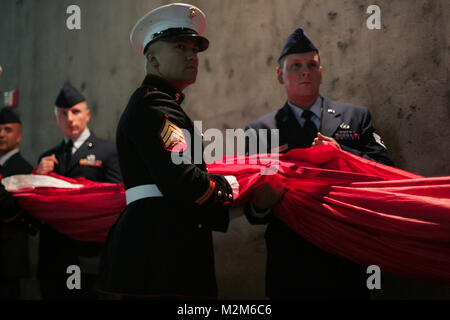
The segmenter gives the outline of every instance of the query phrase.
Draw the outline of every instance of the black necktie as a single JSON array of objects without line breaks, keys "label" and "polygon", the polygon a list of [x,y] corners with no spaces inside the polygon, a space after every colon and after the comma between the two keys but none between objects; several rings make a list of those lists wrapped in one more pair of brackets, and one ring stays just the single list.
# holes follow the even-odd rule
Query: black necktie
[{"label": "black necktie", "polygon": [[73,143],[72,140],[68,140],[64,146],[63,153],[61,158],[62,162],[60,166],[62,170],[61,174],[62,173],[66,173],[67,169],[68,171],[69,165],[71,160]]},{"label": "black necktie", "polygon": [[309,110],[304,110],[302,114],[302,116],[305,120],[304,126],[303,126],[305,133],[306,136],[308,140],[311,144],[316,137],[318,132],[317,128],[313,121],[311,121],[311,117],[313,116],[313,112]]}]

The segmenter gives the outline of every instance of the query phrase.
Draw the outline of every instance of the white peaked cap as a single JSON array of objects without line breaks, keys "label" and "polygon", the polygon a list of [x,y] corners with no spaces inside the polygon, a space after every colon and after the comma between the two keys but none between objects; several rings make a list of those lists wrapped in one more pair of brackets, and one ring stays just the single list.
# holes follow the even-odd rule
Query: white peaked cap
[{"label": "white peaked cap", "polygon": [[159,7],[149,12],[138,21],[133,28],[130,35],[130,40],[132,45],[135,50],[143,54],[147,46],[151,43],[158,40],[165,40],[186,37],[194,37],[199,43],[199,50],[202,51],[207,49],[209,45],[209,41],[205,38],[202,35],[206,27],[206,21],[205,14],[198,8],[192,5],[183,3],[175,3]]}]

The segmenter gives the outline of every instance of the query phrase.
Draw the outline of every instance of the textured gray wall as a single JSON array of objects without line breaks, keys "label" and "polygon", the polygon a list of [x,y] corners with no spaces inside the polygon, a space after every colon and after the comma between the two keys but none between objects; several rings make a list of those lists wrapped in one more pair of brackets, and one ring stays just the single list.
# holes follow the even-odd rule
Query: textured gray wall
[{"label": "textured gray wall", "polygon": [[[210,49],[200,55],[201,62],[197,83],[187,89],[184,107],[194,120],[203,120],[203,128],[238,128],[257,117],[282,106],[285,100],[283,88],[277,83],[275,71],[277,58],[282,45],[294,28],[302,26],[320,50],[322,63],[324,67],[322,93],[330,98],[368,106],[396,164],[400,168],[427,176],[450,175],[450,118],[448,75],[449,36],[448,32],[449,2],[442,0],[416,1],[378,1],[245,0],[190,0],[206,13],[208,22],[206,35],[211,41]],[[40,153],[59,142],[62,137],[52,118],[53,101],[62,83],[68,79],[83,91],[92,110],[91,128],[100,136],[114,140],[117,121],[131,94],[144,78],[143,58],[133,51],[129,43],[129,32],[136,21],[146,12],[170,1],[116,0],[57,0],[1,0],[0,5],[0,64],[5,69],[0,81],[0,90],[19,89],[19,112],[24,124],[24,139],[21,145],[24,156],[34,163]],[[242,217],[234,220],[227,234],[215,234],[217,275],[222,298],[263,298],[265,246],[262,238],[264,227],[251,227]],[[450,298],[450,288],[385,275],[382,290],[375,293],[376,298]],[[71,31],[66,28],[66,9],[71,3],[81,6],[81,30]],[[366,29],[366,8],[372,4],[380,5],[382,30]]]}]

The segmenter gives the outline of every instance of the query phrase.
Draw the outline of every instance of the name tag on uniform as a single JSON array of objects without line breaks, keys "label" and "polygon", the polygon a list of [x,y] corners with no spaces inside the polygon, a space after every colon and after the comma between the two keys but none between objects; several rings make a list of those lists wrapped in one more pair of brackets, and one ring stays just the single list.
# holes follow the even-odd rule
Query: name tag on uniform
[{"label": "name tag on uniform", "polygon": [[88,155],[87,157],[79,160],[79,163],[80,165],[89,166],[101,167],[102,165],[102,161],[100,160],[96,160],[96,159],[95,155]]}]

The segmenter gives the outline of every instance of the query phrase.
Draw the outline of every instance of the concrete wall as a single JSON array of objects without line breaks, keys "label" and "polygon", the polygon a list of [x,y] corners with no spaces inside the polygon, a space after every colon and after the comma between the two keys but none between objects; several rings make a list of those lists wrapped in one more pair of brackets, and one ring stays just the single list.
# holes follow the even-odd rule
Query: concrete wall
[{"label": "concrete wall", "polygon": [[[448,23],[450,2],[442,0],[414,1],[374,1],[352,0],[341,1],[281,0],[190,0],[207,14],[207,36],[211,42],[210,49],[200,55],[201,60],[198,81],[186,90],[185,110],[196,120],[203,120],[203,128],[242,128],[248,121],[282,106],[285,100],[283,88],[278,84],[275,75],[276,61],[284,41],[294,28],[301,26],[320,50],[324,69],[322,92],[327,97],[370,107],[377,127],[389,149],[389,153],[398,167],[427,176],[450,175],[450,115],[448,81],[448,60],[449,44]],[[63,82],[69,80],[84,93],[92,110],[91,128],[100,136],[114,140],[116,124],[132,92],[144,78],[143,58],[133,51],[129,43],[129,32],[136,21],[146,12],[170,1],[116,0],[42,0],[2,0],[0,4],[0,64],[5,69],[0,81],[0,90],[19,89],[19,112],[24,124],[24,139],[20,147],[26,158],[35,163],[39,154],[59,142],[62,137],[52,118],[53,101]],[[263,239],[264,227],[251,227],[243,217],[233,220],[228,234],[215,234],[217,275],[222,298],[263,298],[265,246]],[[385,275],[382,290],[373,295],[379,298],[450,298],[450,288]],[[71,31],[66,28],[66,7],[75,3],[81,7],[81,30]],[[376,3],[381,9],[382,30],[370,30],[366,27],[367,7]]]}]

